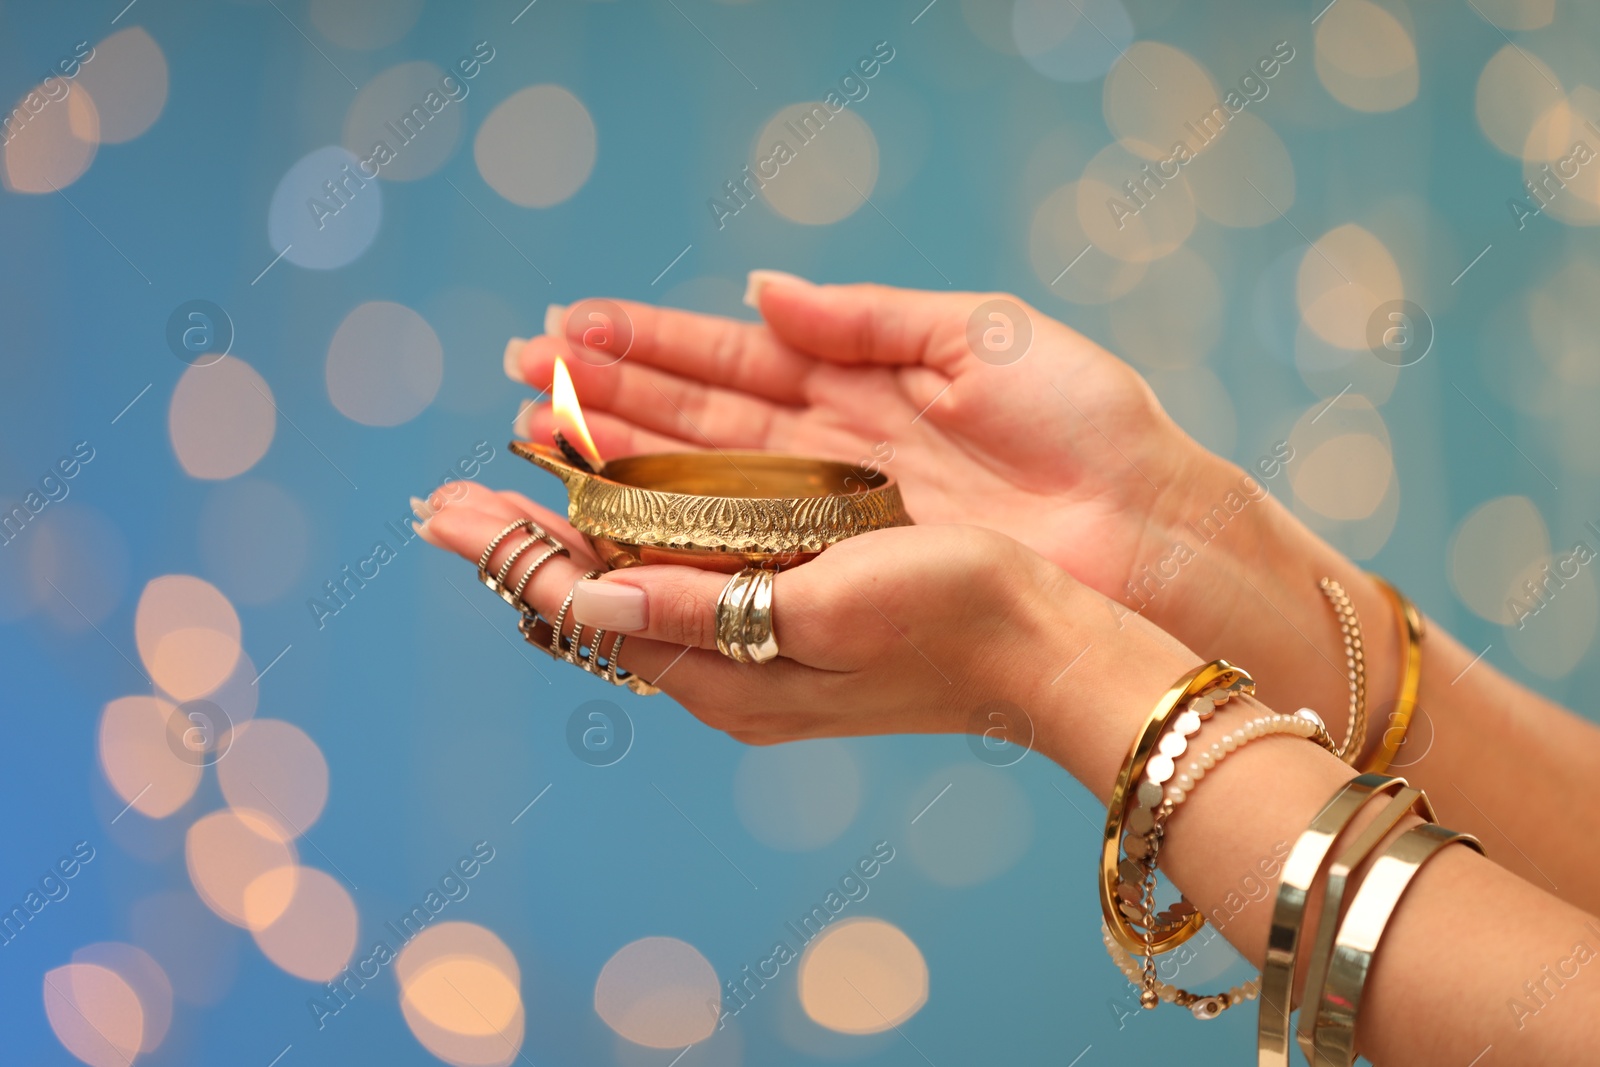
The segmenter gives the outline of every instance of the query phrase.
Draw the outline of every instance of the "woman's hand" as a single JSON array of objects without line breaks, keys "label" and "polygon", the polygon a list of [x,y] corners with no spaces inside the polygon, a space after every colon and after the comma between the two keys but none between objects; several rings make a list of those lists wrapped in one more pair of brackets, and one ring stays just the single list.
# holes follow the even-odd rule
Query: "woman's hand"
[{"label": "woman's hand", "polygon": [[[593,301],[551,311],[552,334],[507,346],[507,371],[514,379],[548,389],[556,357],[564,357],[603,455],[710,447],[774,449],[881,465],[893,473],[917,522],[980,524],[1014,537],[1109,599],[1104,608],[1119,623],[1142,614],[1204,656],[1255,665],[1268,700],[1319,708],[1337,735],[1344,721],[1346,689],[1337,623],[1316,585],[1323,575],[1342,581],[1362,616],[1368,648],[1369,745],[1382,733],[1398,682],[1398,627],[1387,602],[1363,574],[1269,497],[1262,484],[1198,445],[1169,419],[1139,374],[1082,335],[1012,298],[991,294],[917,292],[872,285],[818,286],[788,275],[754,271],[749,299],[765,322],[751,323],[633,303]],[[548,441],[552,426],[548,404],[526,410],[519,427],[531,439]],[[984,339],[1005,341],[1007,326],[1014,349],[996,352]],[[623,359],[615,348],[620,335],[632,337]]]},{"label": "woman's hand", "polygon": [[[425,538],[475,564],[484,546],[511,520],[530,517],[572,549],[572,559],[555,559],[540,569],[522,596],[546,618],[553,618],[576,581],[571,614],[579,623],[629,635],[620,653],[621,666],[657,684],[702,720],[748,743],[762,744],[813,737],[901,733],[961,733],[994,725],[981,712],[998,700],[1018,707],[1033,724],[1007,739],[1035,745],[1077,774],[1103,778],[1115,769],[1075,765],[1069,741],[1074,715],[1092,715],[1114,703],[1119,714],[1149,703],[1196,658],[1148,623],[1118,630],[1098,597],[1036,554],[1002,535],[977,527],[902,527],[841,541],[807,564],[777,573],[773,587],[773,624],[780,656],[765,665],[738,664],[715,651],[715,604],[729,576],[680,566],[631,567],[583,582],[579,576],[598,565],[577,534],[557,516],[521,497],[466,483],[459,501],[438,511],[420,528]],[[501,545],[489,563],[493,571],[516,545],[515,536]]]},{"label": "woman's hand", "polygon": [[[898,477],[910,513],[921,523],[971,523],[1005,532],[1108,595],[1121,595],[1156,513],[1168,506],[1196,449],[1168,419],[1139,375],[1086,338],[1007,296],[918,292],[871,285],[815,286],[790,276],[758,272],[752,277],[765,323],[753,324],[634,303],[616,303],[604,313],[626,315],[633,339],[624,359],[583,345],[594,324],[586,303],[554,311],[550,325],[560,332],[507,348],[507,373],[539,389],[549,389],[555,357],[565,358],[598,446],[603,455],[716,447],[776,450],[886,466]],[[549,440],[550,409],[544,404],[527,410],[519,427],[530,440]],[[984,301],[1004,299],[1011,306],[980,317],[969,344],[969,320]],[[995,345],[1009,336],[1011,350],[994,352],[982,340],[987,332]]]}]

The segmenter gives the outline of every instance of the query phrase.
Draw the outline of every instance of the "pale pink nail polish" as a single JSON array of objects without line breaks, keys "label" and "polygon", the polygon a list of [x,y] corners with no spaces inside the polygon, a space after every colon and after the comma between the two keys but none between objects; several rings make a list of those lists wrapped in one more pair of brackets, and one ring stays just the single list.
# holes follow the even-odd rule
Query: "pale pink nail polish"
[{"label": "pale pink nail polish", "polygon": [[544,318],[544,330],[545,334],[556,337],[564,336],[564,324],[568,307],[560,304],[549,304],[546,310]]},{"label": "pale pink nail polish", "polygon": [[765,286],[774,282],[794,283],[809,286],[810,282],[791,273],[765,269],[756,269],[750,271],[747,277],[747,286],[742,302],[747,306],[759,311],[760,297]]},{"label": "pale pink nail polish", "polygon": [[521,372],[520,355],[523,348],[527,343],[526,339],[513,337],[508,342],[503,355],[503,367],[508,378],[519,383],[523,381]]},{"label": "pale pink nail polish", "polygon": [[531,414],[538,406],[531,400],[524,399],[513,421],[513,432],[515,436],[525,439],[530,438],[529,425]]},{"label": "pale pink nail polish", "polygon": [[575,584],[571,612],[578,622],[602,629],[625,632],[634,632],[645,628],[648,616],[646,595],[643,590],[636,587],[598,579],[584,579]]}]

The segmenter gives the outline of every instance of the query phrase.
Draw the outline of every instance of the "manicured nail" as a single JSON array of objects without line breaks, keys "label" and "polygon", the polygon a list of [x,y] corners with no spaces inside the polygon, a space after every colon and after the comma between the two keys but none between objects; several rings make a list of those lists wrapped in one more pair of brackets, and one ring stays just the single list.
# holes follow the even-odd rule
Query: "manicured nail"
[{"label": "manicured nail", "polygon": [[425,501],[421,497],[411,496],[409,502],[411,507],[418,520],[425,522],[433,515],[434,509]]},{"label": "manicured nail", "polygon": [[743,304],[759,311],[761,293],[768,284],[774,282],[787,282],[810,285],[808,281],[793,274],[785,272],[765,269],[756,269],[749,272],[747,279],[747,287],[743,297]]},{"label": "manicured nail", "polygon": [[526,440],[530,439],[529,430],[529,422],[531,418],[531,414],[538,406],[533,400],[524,400],[513,422],[513,432],[516,437]]},{"label": "manicured nail", "polygon": [[582,579],[574,586],[571,612],[579,623],[601,629],[628,632],[642,630],[647,624],[647,598],[643,590],[633,586],[596,579]]},{"label": "manicured nail", "polygon": [[524,381],[520,367],[520,355],[523,348],[527,343],[527,339],[513,337],[508,342],[503,355],[503,364],[506,375],[512,380],[520,383]]},{"label": "manicured nail", "polygon": [[564,336],[565,315],[568,309],[566,305],[552,304],[547,307],[544,319],[544,334],[555,336]]},{"label": "manicured nail", "polygon": [[412,527],[415,533],[419,536],[426,542],[435,547],[443,549],[445,547],[429,529],[426,521],[421,523],[413,522]]}]

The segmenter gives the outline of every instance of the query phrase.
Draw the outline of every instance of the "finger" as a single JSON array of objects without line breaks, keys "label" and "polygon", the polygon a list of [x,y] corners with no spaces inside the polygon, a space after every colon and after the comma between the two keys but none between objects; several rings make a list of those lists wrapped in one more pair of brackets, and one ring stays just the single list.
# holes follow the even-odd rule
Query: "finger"
[{"label": "finger", "polygon": [[587,540],[564,516],[515,491],[496,491],[475,482],[456,482],[441,486],[441,490],[455,493],[458,504],[501,519],[502,526],[517,519],[530,518],[540,525],[547,533],[569,550],[573,559],[583,564],[585,569],[603,569],[597,556],[589,549]]},{"label": "finger", "polygon": [[[488,490],[474,482],[466,480],[442,482],[422,499],[412,498],[412,507],[419,520],[425,520],[432,514],[452,506],[470,503],[475,497],[481,500],[482,496],[491,495]],[[482,509],[481,502],[478,506]]]},{"label": "finger", "polygon": [[[689,441],[643,429],[625,418],[602,411],[585,411],[585,422],[603,458],[658,452],[697,451],[707,447],[704,439]],[[530,405],[520,414],[514,431],[519,438],[534,442],[550,442],[556,426],[551,405],[547,403]]]},{"label": "finger", "polygon": [[[471,480],[443,484],[428,501],[432,514],[455,504],[500,518],[502,525],[520,518],[531,518],[569,549],[583,550],[586,560],[595,558],[585,550],[586,541],[564,516],[531,500],[522,494],[509,491],[496,491]],[[433,498],[444,498],[445,502],[436,507],[432,506]]]},{"label": "finger", "polygon": [[[819,693],[826,691],[828,683],[838,681],[840,676],[782,658],[763,665],[740,664],[711,651],[691,647],[655,681],[660,687],[704,723],[750,744],[798,736],[792,728],[807,716]],[[640,644],[661,648],[675,647],[647,640]],[[626,665],[629,645],[624,646],[622,658]],[[649,678],[648,668],[642,676]]]},{"label": "finger", "polygon": [[704,650],[715,649],[715,603],[729,576],[681,566],[636,567],[626,579],[581,581],[574,589],[573,613],[581,622]]},{"label": "finger", "polygon": [[[717,316],[626,301],[607,301],[621,311],[633,333],[625,358],[701,381],[713,382],[779,403],[798,404],[802,401],[804,381],[814,361],[779,344],[765,326]],[[574,353],[584,348],[583,334],[594,323],[590,316],[600,307],[596,301],[583,301],[552,313],[546,331],[566,341]]]},{"label": "finger", "polygon": [[[748,719],[740,718],[738,696],[749,688],[728,672],[740,665],[709,651],[632,634],[622,643],[618,659],[620,669],[641,676],[721,722],[737,722],[748,727]],[[425,525],[427,540],[476,565],[485,547],[505,528],[509,501],[501,500],[497,514],[460,503],[434,515]],[[524,603],[553,624],[573,586],[590,569],[584,561],[555,555],[540,565],[521,595]],[[493,575],[531,537],[522,530],[504,538],[490,557],[487,570]],[[523,549],[504,581],[512,588],[547,548],[541,540]],[[561,630],[568,638],[576,634],[580,625],[587,625],[584,636],[592,639],[597,629],[615,635],[619,630],[577,620],[570,610]],[[602,654],[608,655],[614,646],[614,636],[600,638]],[[499,495],[486,490],[477,503],[492,503]],[[545,511],[534,504],[532,511]]]},{"label": "finger", "polygon": [[[475,481],[463,480],[443,483],[427,498],[428,512],[434,513],[452,506],[464,506],[497,515],[504,511],[505,505],[496,492]],[[516,516],[508,513],[507,520]],[[418,518],[427,518],[426,514]]]},{"label": "finger", "polygon": [[[579,582],[574,589],[573,614],[583,622],[661,641],[705,650],[716,649],[716,604],[724,588],[732,580],[730,575],[684,566],[656,565],[635,567],[610,572],[597,579]],[[792,591],[793,575],[782,571],[773,577],[772,631],[779,644],[780,655],[804,663],[817,660],[815,629],[792,606],[784,607],[784,593]]]},{"label": "finger", "polygon": [[[487,512],[459,504],[437,513],[425,523],[425,534],[430,541],[477,565],[488,545],[519,515]],[[585,558],[558,554],[541,563],[522,593],[522,602],[553,618],[574,582],[591,568]],[[486,563],[485,570],[492,577],[498,575],[515,553],[515,560],[500,580],[507,589],[514,589],[528,569],[552,547],[524,527],[502,537]]]},{"label": "finger", "polygon": [[[510,591],[523,584],[521,601],[553,625],[577,580],[596,569],[587,551],[550,554],[552,545],[521,528],[502,538],[489,558],[485,570]],[[433,516],[426,524],[425,539],[477,566],[485,548],[505,529],[508,519],[505,511],[495,514],[460,504]],[[620,668],[639,671],[646,678],[664,669],[682,649],[639,638],[619,658]],[[579,625],[569,611],[562,621],[562,635],[577,638]],[[614,635],[600,638],[601,654],[608,654],[614,645]],[[591,628],[582,637],[593,641],[597,628]],[[532,579],[522,582],[532,568]]]},{"label": "finger", "polygon": [[949,373],[972,355],[966,340],[967,319],[991,294],[933,292],[901,289],[873,284],[820,285],[780,272],[752,271],[747,296],[779,339],[802,351],[834,364],[925,365]]},{"label": "finger", "polygon": [[503,504],[508,505],[521,514],[536,518],[545,529],[558,539],[570,544],[582,544],[584,540],[583,535],[561,514],[535,502],[522,493],[512,490],[499,490],[492,494]]},{"label": "finger", "polygon": [[664,370],[627,360],[602,366],[569,357],[562,340],[546,337],[533,339],[524,347],[521,358],[526,382],[537,388],[549,390],[556,358],[565,360],[586,412],[598,409],[616,414],[648,430],[704,446],[711,442],[723,447],[764,448],[774,436],[785,432],[795,410],[743,391],[697,381]]},{"label": "finger", "polygon": [[[626,634],[620,648],[612,635],[625,632],[590,620],[570,618],[577,613],[570,610],[562,632],[571,638],[584,625],[584,639],[593,640],[598,629],[608,634],[598,639],[603,656],[617,649],[619,669],[647,680],[672,696],[707,724],[759,743],[774,737],[772,721],[782,713],[788,717],[806,707],[820,680],[832,674],[781,659],[758,667],[733,662],[713,650],[657,639],[641,633]],[[489,542],[504,529],[508,515],[546,511],[514,493],[498,494],[480,487],[471,504],[463,501],[431,517],[426,524],[429,541],[454,552],[475,565]],[[522,595],[524,603],[552,622],[577,580],[582,585],[583,564],[556,555],[541,564]],[[519,530],[503,540],[490,557],[488,568],[493,574],[528,537]],[[540,541],[522,551],[506,580],[512,584],[547,547]],[[720,591],[720,577],[686,568],[658,567],[641,570],[689,571]],[[489,504],[494,511],[478,510],[476,504]]]}]

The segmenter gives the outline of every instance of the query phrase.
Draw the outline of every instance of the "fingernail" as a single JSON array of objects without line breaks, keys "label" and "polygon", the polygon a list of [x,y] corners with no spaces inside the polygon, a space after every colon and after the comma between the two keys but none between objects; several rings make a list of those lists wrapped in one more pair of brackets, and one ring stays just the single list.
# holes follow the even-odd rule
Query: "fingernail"
[{"label": "fingernail", "polygon": [[809,281],[793,274],[776,270],[756,269],[749,272],[747,279],[747,287],[743,297],[743,304],[759,311],[760,296],[767,284],[774,282],[785,282],[811,285]]},{"label": "fingernail", "polygon": [[520,354],[528,339],[512,337],[508,342],[503,355],[503,364],[506,375],[512,380],[521,383],[523,379],[520,368]]},{"label": "fingernail", "polygon": [[528,421],[530,417],[530,412],[538,406],[531,400],[524,400],[518,412],[513,421],[513,429],[514,435],[525,440],[529,438],[528,427]]},{"label": "fingernail", "polygon": [[411,496],[409,502],[411,507],[418,520],[425,522],[433,515],[434,509],[425,501],[421,497]]},{"label": "fingernail", "polygon": [[420,523],[413,522],[412,527],[415,533],[419,536],[426,542],[435,547],[441,549],[445,547],[428,528],[428,523],[425,521]]},{"label": "fingernail", "polygon": [[555,336],[564,336],[564,327],[567,305],[551,304],[547,308],[544,319],[544,334]]},{"label": "fingernail", "polygon": [[574,586],[571,612],[579,623],[601,629],[628,632],[644,629],[647,622],[647,599],[643,590],[633,586],[596,579],[583,579]]}]

